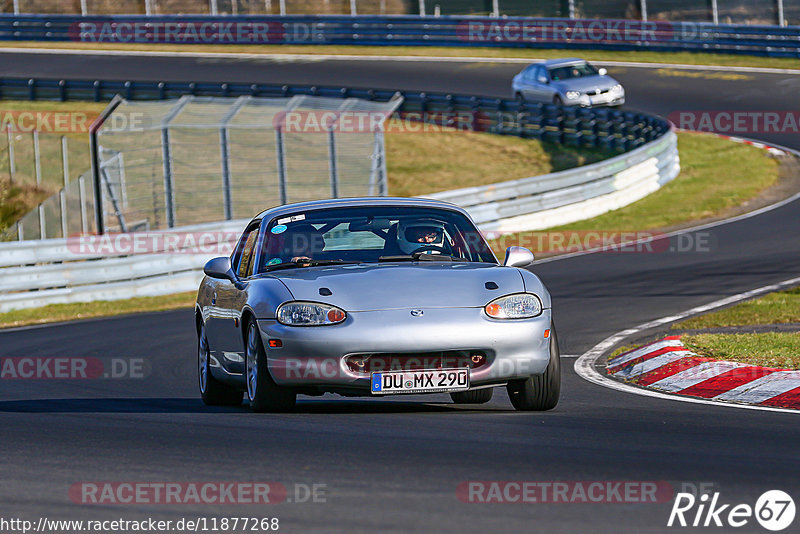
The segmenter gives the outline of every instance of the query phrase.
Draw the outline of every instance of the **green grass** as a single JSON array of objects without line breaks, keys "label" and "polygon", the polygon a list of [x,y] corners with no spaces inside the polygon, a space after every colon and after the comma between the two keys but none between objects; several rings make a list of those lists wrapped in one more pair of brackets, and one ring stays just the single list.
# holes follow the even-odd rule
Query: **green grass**
[{"label": "green grass", "polygon": [[800,323],[800,287],[770,294],[760,298],[739,303],[731,307],[673,324],[672,329],[686,330],[743,325],[776,324],[785,323]]},{"label": "green grass", "polygon": [[[762,150],[748,145],[735,143],[712,135],[682,132],[678,136],[678,145],[681,161],[681,171],[678,177],[657,191],[632,204],[596,217],[548,229],[548,235],[558,232],[589,231],[603,230],[607,232],[661,230],[707,218],[724,216],[727,210],[737,207],[777,182],[779,174],[779,163]],[[519,244],[527,246],[537,253],[537,233],[524,232],[504,236],[490,243],[496,251],[503,251],[506,247]]]},{"label": "green grass", "polygon": [[192,307],[196,298],[196,291],[176,294],[152,297],[137,297],[129,299],[109,301],[97,301],[85,303],[54,304],[43,307],[17,310],[0,314],[0,328],[5,328],[92,318],[113,316],[137,313],[162,311]]},{"label": "green grass", "polygon": [[458,47],[365,46],[329,45],[261,45],[181,44],[109,43],[98,44],[73,42],[63,43],[17,42],[3,42],[0,46],[14,48],[45,48],[79,50],[143,50],[147,51],[267,54],[371,55],[400,56],[476,57],[497,58],[545,59],[578,56],[594,62],[619,61],[697,65],[738,66],[795,69],[799,68],[797,60],[792,58],[771,58],[740,55],[681,52],[657,52],[541,49]]},{"label": "green grass", "polygon": [[444,131],[423,133],[386,133],[387,168],[389,193],[394,196],[418,196],[453,189],[489,184],[555,172],[599,161],[613,155],[597,150],[577,149],[549,143],[515,137],[448,129]]},{"label": "green grass", "polygon": [[717,359],[775,368],[796,369],[800,368],[800,333],[759,333],[757,334],[700,334],[683,336],[682,340],[686,346],[699,355]]}]

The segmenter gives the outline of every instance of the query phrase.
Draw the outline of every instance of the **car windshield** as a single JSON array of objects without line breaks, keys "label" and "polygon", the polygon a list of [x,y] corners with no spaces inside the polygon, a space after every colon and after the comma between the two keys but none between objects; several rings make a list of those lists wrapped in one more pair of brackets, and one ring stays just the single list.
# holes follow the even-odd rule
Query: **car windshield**
[{"label": "car windshield", "polygon": [[561,81],[569,79],[597,75],[598,73],[597,69],[593,66],[587,63],[580,63],[561,67],[557,67],[548,69],[550,76],[553,81]]},{"label": "car windshield", "polygon": [[419,207],[371,206],[302,211],[278,217],[267,223],[261,250],[258,273],[291,266],[301,266],[348,262],[411,261],[436,260],[497,263],[479,230],[462,214],[451,210]]}]

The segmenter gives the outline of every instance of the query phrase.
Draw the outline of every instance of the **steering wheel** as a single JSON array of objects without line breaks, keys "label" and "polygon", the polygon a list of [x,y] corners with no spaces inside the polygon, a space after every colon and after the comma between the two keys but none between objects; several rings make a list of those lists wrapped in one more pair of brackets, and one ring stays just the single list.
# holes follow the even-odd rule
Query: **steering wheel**
[{"label": "steering wheel", "polygon": [[436,251],[441,253],[442,251],[442,247],[435,245],[423,245],[412,252],[412,255],[423,253],[429,250],[431,250]]}]

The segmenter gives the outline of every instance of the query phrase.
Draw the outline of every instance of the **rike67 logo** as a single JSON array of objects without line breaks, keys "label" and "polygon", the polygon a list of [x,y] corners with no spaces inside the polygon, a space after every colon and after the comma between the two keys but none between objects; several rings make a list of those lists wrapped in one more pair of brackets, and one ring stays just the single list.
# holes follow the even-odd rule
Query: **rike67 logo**
[{"label": "rike67 logo", "polygon": [[704,493],[698,497],[691,493],[677,493],[667,524],[668,527],[678,526],[683,527],[728,527],[739,528],[751,524],[754,519],[762,527],[771,531],[783,531],[793,523],[796,512],[794,500],[786,492],[779,490],[771,490],[762,494],[756,501],[754,506],[744,503],[736,504],[722,503],[719,491],[712,494]]}]

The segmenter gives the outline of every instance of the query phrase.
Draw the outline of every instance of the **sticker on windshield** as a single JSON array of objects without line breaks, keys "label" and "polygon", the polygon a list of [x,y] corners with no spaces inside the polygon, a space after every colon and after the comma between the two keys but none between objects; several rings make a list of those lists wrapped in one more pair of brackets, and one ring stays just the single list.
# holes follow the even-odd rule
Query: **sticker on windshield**
[{"label": "sticker on windshield", "polygon": [[288,217],[283,218],[278,220],[277,223],[280,225],[292,222],[300,221],[305,220],[305,215],[303,214],[298,214],[300,215],[295,215]]},{"label": "sticker on windshield", "polygon": [[272,258],[274,259],[270,259],[267,263],[267,265],[274,265],[282,263],[282,262],[281,258]]},{"label": "sticker on windshield", "polygon": [[276,234],[280,234],[286,231],[287,230],[287,226],[283,224],[280,224],[275,226],[271,229],[271,233]]}]

